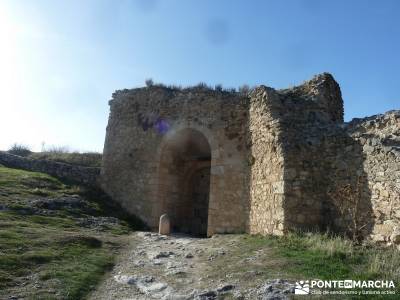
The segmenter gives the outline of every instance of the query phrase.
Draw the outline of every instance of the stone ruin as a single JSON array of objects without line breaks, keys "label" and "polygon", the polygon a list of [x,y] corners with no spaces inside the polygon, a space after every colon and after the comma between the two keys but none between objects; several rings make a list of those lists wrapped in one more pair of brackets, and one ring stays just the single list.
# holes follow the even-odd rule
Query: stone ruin
[{"label": "stone ruin", "polygon": [[282,234],[292,230],[314,230],[346,233],[355,238],[369,237],[384,242],[395,241],[400,229],[400,111],[392,111],[385,114],[363,119],[355,119],[348,123],[343,123],[343,102],[339,86],[330,74],[323,73],[297,87],[279,90],[261,85],[247,92],[226,91],[219,88],[211,89],[203,85],[184,89],[159,85],[116,91],[110,103],[110,114],[107,128],[101,176],[101,187],[131,213],[139,217],[153,229],[157,231],[160,215],[169,215],[172,230],[200,236],[210,236],[216,233]]}]

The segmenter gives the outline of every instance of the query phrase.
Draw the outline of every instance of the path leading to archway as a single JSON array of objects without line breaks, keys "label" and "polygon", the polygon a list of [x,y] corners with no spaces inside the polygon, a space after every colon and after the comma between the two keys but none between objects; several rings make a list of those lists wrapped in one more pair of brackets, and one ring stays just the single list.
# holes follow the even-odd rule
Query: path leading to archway
[{"label": "path leading to archway", "polygon": [[252,247],[245,235],[219,235],[206,239],[194,238],[182,235],[166,236],[148,232],[137,232],[131,235],[131,243],[125,252],[121,255],[117,264],[98,289],[91,295],[91,299],[210,299],[285,299],[294,291],[293,282],[281,279],[286,262],[275,256],[270,247]]}]

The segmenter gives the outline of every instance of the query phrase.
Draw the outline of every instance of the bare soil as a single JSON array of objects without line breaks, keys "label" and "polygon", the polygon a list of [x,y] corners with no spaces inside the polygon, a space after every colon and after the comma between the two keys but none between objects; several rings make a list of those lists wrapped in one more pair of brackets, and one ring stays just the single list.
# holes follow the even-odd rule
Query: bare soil
[{"label": "bare soil", "polygon": [[165,236],[148,232],[135,232],[130,237],[131,241],[125,252],[119,258],[118,263],[95,292],[91,294],[91,299],[287,299],[294,291],[294,280],[285,280],[281,279],[286,262],[280,258],[275,257],[270,248],[266,247],[261,248],[247,243],[245,235],[217,235],[210,238],[195,238],[183,235],[177,235]]}]

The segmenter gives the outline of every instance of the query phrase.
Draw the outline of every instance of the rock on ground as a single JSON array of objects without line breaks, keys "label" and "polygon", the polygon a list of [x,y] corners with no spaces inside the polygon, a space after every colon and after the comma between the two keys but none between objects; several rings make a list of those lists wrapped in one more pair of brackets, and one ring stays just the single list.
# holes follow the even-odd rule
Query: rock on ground
[{"label": "rock on ground", "polygon": [[[148,232],[138,232],[131,235],[131,245],[121,256],[118,263],[95,292],[91,294],[91,299],[154,299],[173,300],[188,299],[199,300],[226,299],[289,299],[290,295],[294,293],[294,282],[281,279],[271,279],[267,280],[262,276],[262,272],[255,271],[250,274],[241,272],[241,264],[260,264],[260,258],[267,254],[260,250],[247,260],[239,260],[234,258],[232,250],[237,244],[237,237],[218,236],[211,239],[202,239],[181,235],[165,236]],[[232,272],[232,262],[237,264],[237,272],[227,273],[222,266],[226,263],[230,265]]]}]

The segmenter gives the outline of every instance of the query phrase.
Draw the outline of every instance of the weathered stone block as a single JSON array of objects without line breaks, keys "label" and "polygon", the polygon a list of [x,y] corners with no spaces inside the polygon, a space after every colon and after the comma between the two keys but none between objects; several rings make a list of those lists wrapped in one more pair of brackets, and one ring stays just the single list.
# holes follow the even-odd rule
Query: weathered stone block
[{"label": "weathered stone block", "polygon": [[160,216],[159,223],[159,234],[165,235],[169,235],[171,231],[171,227],[170,220],[169,216],[166,214],[164,214]]}]

